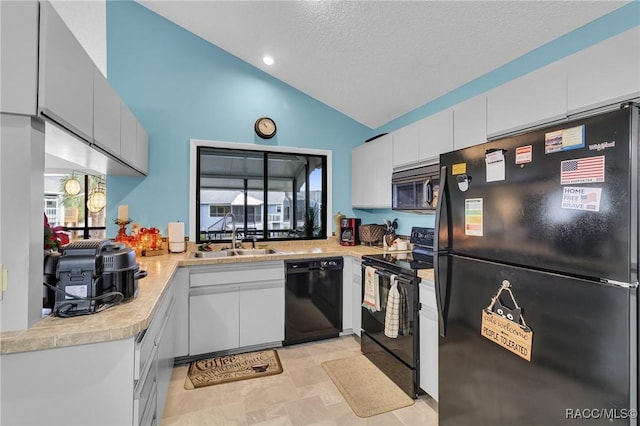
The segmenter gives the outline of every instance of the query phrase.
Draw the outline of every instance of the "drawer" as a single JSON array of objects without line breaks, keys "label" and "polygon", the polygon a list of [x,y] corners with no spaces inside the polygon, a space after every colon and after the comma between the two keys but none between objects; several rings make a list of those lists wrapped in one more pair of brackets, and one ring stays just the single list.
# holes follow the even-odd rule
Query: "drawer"
[{"label": "drawer", "polygon": [[157,377],[157,363],[155,362],[157,359],[157,346],[155,351],[154,351],[150,368],[146,371],[142,379],[138,381],[134,391],[134,419],[141,420],[147,410],[148,405],[150,404],[154,389],[157,385],[158,378]]},{"label": "drawer", "polygon": [[190,268],[190,287],[208,286],[215,285],[225,285],[248,282],[261,281],[284,280],[285,273],[284,268],[284,262],[251,262],[240,264],[223,264],[212,267],[194,267]]},{"label": "drawer", "polygon": [[144,331],[140,333],[136,341],[135,349],[134,372],[134,380],[139,380],[152,361],[151,355],[165,325],[168,320],[170,309],[176,301],[172,292],[166,294],[151,322],[150,326]]},{"label": "drawer", "polygon": [[154,380],[150,395],[139,422],[139,426],[150,426],[156,423],[157,401],[157,382]]}]

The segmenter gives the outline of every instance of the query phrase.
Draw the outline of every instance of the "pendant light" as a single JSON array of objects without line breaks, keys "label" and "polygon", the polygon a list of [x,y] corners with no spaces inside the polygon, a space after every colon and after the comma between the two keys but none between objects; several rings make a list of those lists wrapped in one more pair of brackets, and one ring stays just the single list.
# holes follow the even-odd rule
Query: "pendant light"
[{"label": "pendant light", "polygon": [[87,208],[90,212],[94,213],[98,212],[103,209],[106,205],[106,193],[104,187],[102,183],[98,183],[97,187],[89,194],[87,202]]},{"label": "pendant light", "polygon": [[64,186],[64,190],[67,195],[71,196],[75,196],[79,194],[81,189],[81,186],[79,181],[75,178],[74,173],[70,178],[65,181]]}]

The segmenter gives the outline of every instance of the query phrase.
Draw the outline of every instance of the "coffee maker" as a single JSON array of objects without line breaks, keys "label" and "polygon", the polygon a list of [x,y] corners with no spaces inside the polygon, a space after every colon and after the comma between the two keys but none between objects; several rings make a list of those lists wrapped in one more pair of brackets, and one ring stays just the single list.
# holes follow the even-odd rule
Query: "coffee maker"
[{"label": "coffee maker", "polygon": [[358,218],[342,218],[340,225],[340,244],[344,246],[354,246],[359,244],[358,229],[362,221]]}]

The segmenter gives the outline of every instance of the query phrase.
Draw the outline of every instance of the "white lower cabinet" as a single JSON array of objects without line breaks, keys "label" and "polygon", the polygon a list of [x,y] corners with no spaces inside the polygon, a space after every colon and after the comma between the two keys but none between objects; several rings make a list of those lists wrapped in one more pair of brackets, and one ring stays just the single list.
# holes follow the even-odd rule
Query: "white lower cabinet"
[{"label": "white lower cabinet", "polygon": [[352,326],[354,334],[360,337],[361,333],[361,316],[362,308],[361,310],[362,296],[362,272],[360,259],[352,258],[352,283],[351,287],[352,291]]},{"label": "white lower cabinet", "polygon": [[218,288],[207,288],[196,291],[190,291],[189,354],[192,355],[220,351],[239,347],[239,291],[238,286],[226,286],[222,285]]},{"label": "white lower cabinet", "polygon": [[[147,329],[135,336],[109,341],[2,355],[0,362],[2,373],[2,389],[1,402],[0,425],[30,424],[35,425],[152,425],[160,423],[173,368],[175,331],[174,324],[175,301],[172,284],[170,282]],[[29,380],[25,382],[25,372],[28,372]]]},{"label": "white lower cabinet", "polygon": [[134,383],[133,424],[144,425],[151,425],[159,423],[168,391],[170,379],[172,373],[174,356],[175,320],[174,322],[175,302],[173,289],[171,286],[164,297],[156,314],[147,330],[141,332],[136,340],[134,355]]},{"label": "white lower cabinet", "polygon": [[281,343],[284,338],[284,262],[276,261],[194,267],[190,268],[189,311],[189,356],[232,350],[244,347]]},{"label": "white lower cabinet", "polygon": [[239,346],[242,347],[274,342],[281,342],[284,338],[284,281],[266,282],[262,284],[250,284],[240,289],[239,294]]},{"label": "white lower cabinet", "polygon": [[345,256],[343,259],[343,264],[342,287],[343,291],[342,308],[342,331],[346,334],[353,332],[353,316],[352,289],[350,284],[352,277],[352,263],[353,257],[349,256]]},{"label": "white lower cabinet", "polygon": [[419,317],[420,325],[420,387],[434,399],[438,401],[438,342],[439,338],[438,321],[434,284],[428,281],[422,280],[419,287],[421,308]]}]

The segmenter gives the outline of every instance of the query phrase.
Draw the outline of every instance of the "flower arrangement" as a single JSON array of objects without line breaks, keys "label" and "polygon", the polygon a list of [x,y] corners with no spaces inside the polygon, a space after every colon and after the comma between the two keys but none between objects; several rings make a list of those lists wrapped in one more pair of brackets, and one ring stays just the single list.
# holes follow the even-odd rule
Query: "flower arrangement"
[{"label": "flower arrangement", "polygon": [[52,227],[50,225],[47,217],[45,212],[44,217],[44,250],[56,250],[60,248],[60,247],[69,243],[69,235],[65,227],[60,226]]}]

